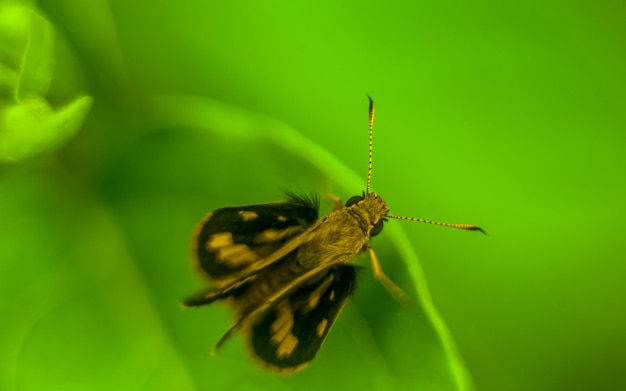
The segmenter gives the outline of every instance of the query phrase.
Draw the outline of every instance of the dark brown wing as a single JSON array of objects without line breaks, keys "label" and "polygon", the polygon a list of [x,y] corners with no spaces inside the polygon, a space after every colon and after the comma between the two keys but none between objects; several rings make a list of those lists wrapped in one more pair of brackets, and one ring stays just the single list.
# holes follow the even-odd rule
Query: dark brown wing
[{"label": "dark brown wing", "polygon": [[248,327],[248,342],[253,355],[260,360],[262,364],[272,369],[285,372],[299,370],[308,364],[316,355],[348,298],[355,290],[357,279],[357,267],[349,264],[343,264],[330,268],[325,276],[314,283],[299,288],[274,305]]},{"label": "dark brown wing", "polygon": [[304,231],[318,219],[319,202],[316,197],[303,197],[288,193],[288,201],[244,206],[221,208],[207,215],[197,226],[192,241],[193,256],[198,270],[217,286],[221,287],[220,280],[227,280],[260,259],[264,259],[277,250],[288,241]]}]

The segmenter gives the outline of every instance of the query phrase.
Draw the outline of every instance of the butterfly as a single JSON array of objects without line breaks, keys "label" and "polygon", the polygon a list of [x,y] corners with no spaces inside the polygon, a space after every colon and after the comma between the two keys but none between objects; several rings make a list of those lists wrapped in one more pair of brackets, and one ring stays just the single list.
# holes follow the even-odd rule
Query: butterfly
[{"label": "butterfly", "polygon": [[389,207],[378,194],[370,191],[372,167],[372,139],[375,107],[369,94],[369,161],[366,192],[348,199],[344,206],[338,197],[330,196],[335,208],[327,216],[319,217],[320,199],[316,196],[300,195],[288,192],[285,201],[221,208],[210,213],[197,225],[192,238],[192,253],[197,270],[210,281],[212,287],[187,298],[183,303],[183,307],[199,307],[220,300],[230,303],[237,309],[235,323],[216,344],[214,349],[218,348],[239,329],[244,332],[252,355],[266,368],[283,373],[295,372],[307,366],[316,356],[347,300],[355,291],[359,269],[349,262],[359,253],[369,252],[374,275],[394,298],[402,302],[411,301],[383,272],[375,253],[369,244],[371,238],[381,232],[384,223],[390,218],[408,220],[467,230],[484,231],[476,225],[443,223],[417,218],[389,215]]}]

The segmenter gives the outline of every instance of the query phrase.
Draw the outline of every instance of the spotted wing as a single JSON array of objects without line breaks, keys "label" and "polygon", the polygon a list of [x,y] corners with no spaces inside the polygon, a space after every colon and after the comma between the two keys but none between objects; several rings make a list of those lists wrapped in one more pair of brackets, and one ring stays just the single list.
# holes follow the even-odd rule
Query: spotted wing
[{"label": "spotted wing", "polygon": [[192,240],[193,256],[198,269],[216,285],[220,287],[220,280],[225,280],[235,275],[257,261],[265,258],[276,251],[288,241],[303,232],[318,219],[319,201],[316,197],[304,197],[288,193],[288,201],[244,206],[220,208],[207,215],[197,226]]},{"label": "spotted wing", "polygon": [[268,310],[248,328],[248,340],[251,351],[264,365],[272,369],[285,372],[296,371],[307,365],[315,356],[321,347],[327,335],[348,298],[355,290],[357,278],[357,267],[347,264],[342,264],[331,268],[325,276],[313,284],[301,287],[273,306]]}]

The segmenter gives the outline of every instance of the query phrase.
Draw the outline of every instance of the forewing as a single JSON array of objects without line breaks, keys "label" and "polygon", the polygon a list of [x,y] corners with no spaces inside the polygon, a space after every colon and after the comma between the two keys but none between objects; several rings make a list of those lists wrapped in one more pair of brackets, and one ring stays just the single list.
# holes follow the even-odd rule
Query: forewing
[{"label": "forewing", "polygon": [[316,355],[349,296],[353,293],[356,286],[357,269],[354,265],[342,264],[331,268],[325,276],[313,284],[298,289],[286,298],[275,305],[249,327],[248,341],[252,352],[265,366],[280,371],[296,371],[307,365]]},{"label": "forewing", "polygon": [[309,199],[290,195],[290,201],[222,208],[207,215],[198,225],[193,236],[193,256],[198,269],[216,285],[220,286],[220,281],[236,274],[253,263],[268,256],[277,250],[286,242],[301,233],[318,219],[318,206],[315,198]]}]

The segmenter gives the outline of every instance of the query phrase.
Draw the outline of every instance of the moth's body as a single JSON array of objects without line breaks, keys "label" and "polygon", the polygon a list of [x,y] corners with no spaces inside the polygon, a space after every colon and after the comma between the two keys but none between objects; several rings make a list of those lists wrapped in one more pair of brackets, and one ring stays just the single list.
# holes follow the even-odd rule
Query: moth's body
[{"label": "moth's body", "polygon": [[246,291],[238,300],[239,318],[246,315],[251,309],[255,308],[270,295],[290,284],[298,277],[311,270],[317,269],[322,270],[303,285],[310,285],[316,283],[328,273],[324,266],[340,264],[349,262],[366,247],[370,239],[370,231],[375,224],[387,215],[388,209],[383,199],[375,193],[370,193],[357,204],[347,207],[334,210],[300,234],[291,240],[301,242],[298,248],[292,254],[262,271]]},{"label": "moth's body", "polygon": [[357,204],[347,207],[335,210],[321,220],[307,233],[299,250],[299,260],[304,268],[317,266],[320,262],[331,263],[337,263],[348,262],[367,245],[370,239],[370,232],[376,223],[381,220],[387,215],[388,209],[383,199],[375,193],[370,193]]}]

